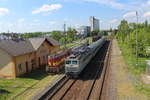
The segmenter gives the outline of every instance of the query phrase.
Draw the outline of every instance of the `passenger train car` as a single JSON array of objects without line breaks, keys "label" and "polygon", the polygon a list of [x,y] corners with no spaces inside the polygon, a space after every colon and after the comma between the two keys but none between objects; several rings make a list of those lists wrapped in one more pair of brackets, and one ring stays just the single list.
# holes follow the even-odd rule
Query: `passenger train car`
[{"label": "passenger train car", "polygon": [[65,74],[69,76],[77,77],[83,70],[90,61],[95,55],[98,51],[103,45],[105,41],[104,39],[100,39],[90,45],[88,46],[79,48],[74,50],[70,56],[69,55],[65,61]]}]

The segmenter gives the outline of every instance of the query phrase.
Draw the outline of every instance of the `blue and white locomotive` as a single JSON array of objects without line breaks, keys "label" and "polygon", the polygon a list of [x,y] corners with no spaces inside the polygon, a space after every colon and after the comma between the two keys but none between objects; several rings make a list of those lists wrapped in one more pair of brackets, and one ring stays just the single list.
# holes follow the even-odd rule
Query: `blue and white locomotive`
[{"label": "blue and white locomotive", "polygon": [[74,76],[77,77],[83,70],[90,61],[95,55],[103,45],[105,41],[104,39],[100,39],[90,45],[88,46],[77,48],[75,48],[72,50],[72,54],[68,57],[67,58],[65,61],[65,74],[70,76]]}]

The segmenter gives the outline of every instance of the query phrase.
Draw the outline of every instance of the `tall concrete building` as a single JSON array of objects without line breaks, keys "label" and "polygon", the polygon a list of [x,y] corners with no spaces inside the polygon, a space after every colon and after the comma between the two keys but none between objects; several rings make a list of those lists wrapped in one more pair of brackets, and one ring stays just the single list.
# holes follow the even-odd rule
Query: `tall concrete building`
[{"label": "tall concrete building", "polygon": [[91,31],[95,30],[99,30],[99,19],[97,19],[93,16],[90,16],[89,20],[90,28],[91,26]]}]

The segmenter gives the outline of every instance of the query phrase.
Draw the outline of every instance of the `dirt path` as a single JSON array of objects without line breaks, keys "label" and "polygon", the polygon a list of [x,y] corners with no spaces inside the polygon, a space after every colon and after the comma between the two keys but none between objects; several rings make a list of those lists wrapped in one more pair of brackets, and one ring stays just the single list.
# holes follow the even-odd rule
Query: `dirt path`
[{"label": "dirt path", "polygon": [[121,51],[119,49],[117,41],[114,39],[113,41],[112,50],[110,66],[109,78],[107,82],[108,82],[108,86],[107,86],[108,88],[106,89],[107,93],[107,99],[105,100],[148,100],[148,98],[145,98],[147,97],[141,94],[135,89],[134,85],[136,80],[128,71],[127,66],[124,61],[122,56],[121,55]]}]

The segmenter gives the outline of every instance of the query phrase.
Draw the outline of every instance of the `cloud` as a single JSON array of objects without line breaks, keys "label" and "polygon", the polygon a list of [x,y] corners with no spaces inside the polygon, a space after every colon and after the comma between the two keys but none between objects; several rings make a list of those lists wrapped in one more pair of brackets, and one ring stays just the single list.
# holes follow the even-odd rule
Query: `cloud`
[{"label": "cloud", "polygon": [[37,23],[41,21],[38,19],[36,19],[32,22],[36,22]]},{"label": "cloud", "polygon": [[60,4],[55,4],[47,5],[49,4],[44,4],[41,8],[35,9],[37,10],[32,11],[32,14],[37,14],[47,12],[49,12],[60,9],[61,7],[62,9],[62,5]]},{"label": "cloud", "polygon": [[82,0],[84,1],[97,2],[98,3],[107,5],[113,7],[113,8],[122,9],[124,8],[124,5],[123,4],[118,2],[114,0]]},{"label": "cloud", "polygon": [[55,25],[57,22],[55,21],[51,21],[47,24],[51,25]]},{"label": "cloud", "polygon": [[150,5],[150,0],[148,0],[146,4],[149,5]]},{"label": "cloud", "polygon": [[113,8],[120,9],[125,9],[126,8],[123,3],[121,3],[116,0],[58,0],[61,1],[68,1],[81,2],[91,2],[101,4],[103,4]]},{"label": "cloud", "polygon": [[117,22],[119,20],[116,19],[114,19],[109,22],[112,23],[112,24]]},{"label": "cloud", "polygon": [[26,19],[22,18],[17,21],[20,23],[21,23],[25,21],[25,20]]},{"label": "cloud", "polygon": [[43,25],[39,22],[35,22],[37,23],[31,23],[30,26],[38,26]]},{"label": "cloud", "polygon": [[136,16],[136,12],[129,12],[125,14],[124,13],[123,18],[134,17]]},{"label": "cloud", "polygon": [[10,0],[0,0],[0,4],[5,4]]},{"label": "cloud", "polygon": [[10,28],[14,26],[14,24],[12,23],[8,23],[8,27]]},{"label": "cloud", "polygon": [[139,6],[140,10],[144,10],[149,11],[150,9],[150,0],[147,1],[143,3]]},{"label": "cloud", "polygon": [[[114,8],[120,9],[124,9],[124,4],[111,0],[97,0],[99,3],[102,3],[106,5],[110,6]],[[102,1],[103,2],[101,2],[101,1]]]},{"label": "cloud", "polygon": [[10,11],[6,8],[0,8],[0,16],[6,16],[9,12]]},{"label": "cloud", "polygon": [[147,13],[144,13],[143,17],[150,17],[150,12],[145,12]]},{"label": "cloud", "polygon": [[59,1],[74,2],[80,2],[91,3],[95,3],[107,6],[108,7],[115,8],[116,9],[130,11],[139,10],[143,10],[143,7],[144,9],[146,4],[146,8],[150,9],[150,6],[147,4],[150,4],[150,0],[128,0],[125,2],[120,1],[122,0],[56,0]]}]

